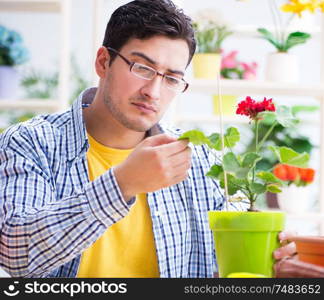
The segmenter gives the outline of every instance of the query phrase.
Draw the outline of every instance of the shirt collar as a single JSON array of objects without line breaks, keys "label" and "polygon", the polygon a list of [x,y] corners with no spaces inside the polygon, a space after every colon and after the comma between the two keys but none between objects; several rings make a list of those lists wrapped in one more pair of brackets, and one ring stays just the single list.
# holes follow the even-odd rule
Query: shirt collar
[{"label": "shirt collar", "polygon": [[[85,89],[74,102],[71,109],[71,120],[72,120],[69,132],[68,131],[67,141],[69,146],[68,149],[68,159],[73,160],[77,157],[83,152],[85,152],[88,150],[89,146],[82,110],[87,107],[91,104],[95,96],[97,89],[96,87]],[[146,136],[151,136],[159,134],[164,132],[164,130],[160,124],[155,124],[152,128],[148,130]]]}]

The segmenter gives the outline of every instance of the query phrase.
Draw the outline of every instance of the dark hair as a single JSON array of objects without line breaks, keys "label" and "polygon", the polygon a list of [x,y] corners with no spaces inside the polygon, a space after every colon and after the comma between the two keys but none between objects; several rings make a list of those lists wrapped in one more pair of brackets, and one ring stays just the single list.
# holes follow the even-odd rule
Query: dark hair
[{"label": "dark hair", "polygon": [[[156,35],[161,35],[176,39],[182,39],[187,42],[189,49],[189,65],[196,48],[196,44],[191,19],[179,9],[169,0],[136,0],[119,7],[119,8],[114,11],[107,25],[103,42],[103,46],[113,48],[119,51],[131,38],[148,39]],[[110,65],[116,56],[116,55],[111,52],[111,56]]]}]

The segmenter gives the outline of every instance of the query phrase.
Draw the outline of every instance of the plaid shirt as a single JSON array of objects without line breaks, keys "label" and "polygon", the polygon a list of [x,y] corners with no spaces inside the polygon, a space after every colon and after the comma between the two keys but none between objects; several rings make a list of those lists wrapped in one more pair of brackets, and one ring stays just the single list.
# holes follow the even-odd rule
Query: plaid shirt
[{"label": "plaid shirt", "polygon": [[[116,181],[113,167],[91,183],[88,177],[86,153],[89,146],[82,116],[82,108],[92,101],[96,89],[92,88],[82,93],[69,111],[59,114],[43,115],[9,128],[0,137],[0,215],[1,229],[0,252],[0,266],[15,277],[75,277],[79,266],[81,253],[99,238],[107,228],[128,214],[131,205],[125,202]],[[187,179],[176,185],[146,194],[151,213],[159,267],[160,277],[211,277],[216,267],[213,238],[207,219],[207,210],[222,210],[224,200],[216,182],[204,176],[211,166],[213,155],[203,146],[194,146],[192,153],[192,165]],[[165,132],[171,135],[179,135],[180,131],[167,129],[158,124],[149,131],[150,135]]]}]

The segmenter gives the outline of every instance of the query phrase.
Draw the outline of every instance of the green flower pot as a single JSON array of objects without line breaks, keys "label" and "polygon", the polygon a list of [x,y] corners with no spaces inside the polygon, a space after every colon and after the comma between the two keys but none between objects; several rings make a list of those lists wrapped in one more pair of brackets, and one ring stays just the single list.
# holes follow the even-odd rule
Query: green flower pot
[{"label": "green flower pot", "polygon": [[279,247],[278,233],[284,229],[285,221],[285,214],[282,212],[240,212],[210,211],[208,214],[210,227],[213,232],[215,244],[215,248],[218,265],[219,277],[231,277],[233,273],[248,273],[255,274],[255,277],[273,277],[273,266],[274,260],[273,255],[273,251]]}]

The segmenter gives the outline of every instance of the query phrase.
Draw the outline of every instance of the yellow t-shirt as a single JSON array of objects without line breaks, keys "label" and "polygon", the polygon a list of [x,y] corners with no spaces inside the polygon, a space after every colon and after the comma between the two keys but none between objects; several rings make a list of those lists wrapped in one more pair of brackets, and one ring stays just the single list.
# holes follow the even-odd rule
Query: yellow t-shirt
[{"label": "yellow t-shirt", "polygon": [[[130,210],[129,214],[108,228],[102,236],[93,244],[83,252],[77,277],[102,277],[100,278],[109,277],[159,277],[159,272],[151,219],[150,212],[147,202],[146,194],[140,194],[136,196],[136,201]],[[119,164],[130,154],[132,150],[122,150],[109,148],[99,143],[89,135],[88,136],[90,147],[87,154],[89,175],[91,181],[101,175],[113,166]]]}]

